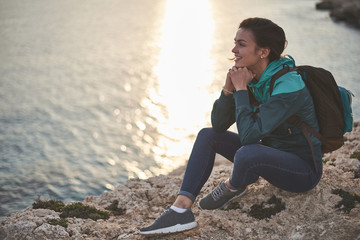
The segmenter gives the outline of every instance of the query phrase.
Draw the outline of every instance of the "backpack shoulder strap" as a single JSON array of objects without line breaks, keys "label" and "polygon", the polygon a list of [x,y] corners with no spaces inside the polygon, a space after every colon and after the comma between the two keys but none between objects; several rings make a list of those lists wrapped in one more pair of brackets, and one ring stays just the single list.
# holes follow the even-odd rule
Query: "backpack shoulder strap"
[{"label": "backpack shoulder strap", "polygon": [[323,142],[326,143],[327,140],[319,133],[313,128],[308,125],[304,122],[300,120],[297,116],[293,115],[286,120],[287,122],[292,124],[299,128],[301,130],[305,137],[311,150],[313,161],[314,166],[316,173],[318,172],[318,168],[317,167],[315,154],[313,146],[310,135],[308,134],[310,133]]},{"label": "backpack shoulder strap", "polygon": [[287,73],[291,71],[296,71],[296,69],[288,66],[289,65],[284,65],[284,67],[272,76],[270,83],[270,95],[272,94],[274,85],[276,80]]}]

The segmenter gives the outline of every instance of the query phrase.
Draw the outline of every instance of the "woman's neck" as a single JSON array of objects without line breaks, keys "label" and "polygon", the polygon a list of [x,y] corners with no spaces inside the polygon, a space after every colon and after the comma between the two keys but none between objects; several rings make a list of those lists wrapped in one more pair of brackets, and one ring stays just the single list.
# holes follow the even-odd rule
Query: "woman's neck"
[{"label": "woman's neck", "polygon": [[251,67],[249,67],[249,71],[250,69],[255,75],[256,73],[255,78],[258,82],[259,81],[263,73],[269,64],[270,62],[268,58],[264,58],[266,59],[260,59],[258,63],[255,65]]}]

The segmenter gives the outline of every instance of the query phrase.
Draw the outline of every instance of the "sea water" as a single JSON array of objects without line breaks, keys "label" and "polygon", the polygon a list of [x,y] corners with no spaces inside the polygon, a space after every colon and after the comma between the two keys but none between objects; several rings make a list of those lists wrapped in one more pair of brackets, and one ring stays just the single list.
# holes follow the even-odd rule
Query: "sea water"
[{"label": "sea water", "polygon": [[[307,64],[324,67],[332,72],[340,85],[350,89],[355,95],[360,96],[359,82],[360,70],[360,31],[331,20],[327,12],[315,11],[315,0],[288,1],[284,0],[199,0],[195,1],[159,0],[59,1],[37,0],[0,0],[0,217],[30,206],[38,194],[45,198],[55,198],[66,202],[83,200],[87,195],[98,195],[123,183],[130,178],[147,178],[161,174],[166,174],[178,167],[185,164],[197,133],[201,128],[210,126],[210,113],[213,102],[219,95],[225,79],[226,73],[233,63],[227,59],[232,57],[233,40],[239,23],[245,18],[254,16],[267,17],[282,26],[287,34],[288,44],[285,53],[294,57],[298,65]],[[355,119],[359,120],[360,113],[359,97],[354,97],[353,107]]]}]

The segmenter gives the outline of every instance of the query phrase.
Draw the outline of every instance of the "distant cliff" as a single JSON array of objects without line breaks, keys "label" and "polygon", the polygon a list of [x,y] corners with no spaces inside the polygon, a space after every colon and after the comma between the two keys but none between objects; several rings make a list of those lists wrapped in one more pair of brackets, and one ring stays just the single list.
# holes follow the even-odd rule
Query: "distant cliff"
[{"label": "distant cliff", "polygon": [[[229,205],[228,209],[209,211],[199,209],[196,202],[193,209],[199,227],[191,231],[160,237],[154,237],[149,239],[334,239],[360,239],[360,206],[359,202],[360,186],[359,172],[360,168],[360,123],[356,123],[354,131],[346,135],[346,144],[340,149],[324,157],[324,173],[321,181],[318,186],[308,192],[300,194],[285,192],[274,187],[262,179],[250,186],[249,192],[236,203]],[[134,179],[129,181],[123,186],[118,186],[115,190],[103,193],[99,196],[89,196],[81,204],[107,212],[106,218],[95,221],[78,217],[64,217],[62,213],[47,209],[34,209],[30,207],[6,217],[0,218],[0,239],[80,239],[145,239],[137,233],[139,228],[153,222],[165,208],[174,201],[182,180],[184,167],[167,176],[159,176],[144,180]],[[231,163],[218,156],[213,173],[201,192],[200,197],[208,193],[231,174]],[[100,216],[92,214],[93,219]],[[88,210],[81,210],[81,214]],[[56,207],[63,208],[62,204]]]},{"label": "distant cliff", "polygon": [[322,0],[322,1],[316,4],[316,8],[322,10],[330,10],[330,15],[334,20],[339,21],[343,21],[355,27],[360,29],[360,1],[358,0]]}]

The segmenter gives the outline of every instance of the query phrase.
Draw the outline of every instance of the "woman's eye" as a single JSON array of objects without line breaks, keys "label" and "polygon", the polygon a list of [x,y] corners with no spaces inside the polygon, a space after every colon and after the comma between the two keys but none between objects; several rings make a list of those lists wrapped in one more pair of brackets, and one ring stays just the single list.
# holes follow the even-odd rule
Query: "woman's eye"
[{"label": "woman's eye", "polygon": [[243,46],[241,47],[245,46],[243,43],[239,42],[234,42],[234,44],[238,46]]}]

